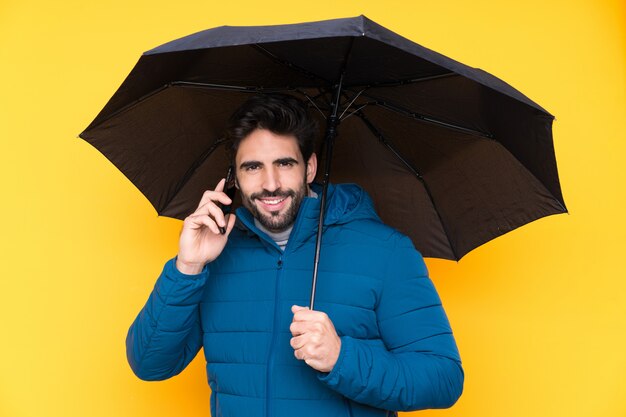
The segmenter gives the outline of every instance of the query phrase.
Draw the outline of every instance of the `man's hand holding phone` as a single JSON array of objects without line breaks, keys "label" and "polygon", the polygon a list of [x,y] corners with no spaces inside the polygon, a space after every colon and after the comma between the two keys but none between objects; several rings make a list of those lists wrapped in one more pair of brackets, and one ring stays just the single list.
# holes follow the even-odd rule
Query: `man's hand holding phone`
[{"label": "man's hand holding phone", "polygon": [[[233,201],[224,191],[226,179],[222,179],[213,191],[209,190],[205,192],[195,212],[185,218],[179,242],[179,251],[176,263],[177,269],[182,273],[191,275],[200,273],[205,264],[217,258],[225,247],[228,237],[235,223],[236,217],[233,213],[224,215],[221,206],[231,206]],[[224,227],[224,233],[219,229]]]}]

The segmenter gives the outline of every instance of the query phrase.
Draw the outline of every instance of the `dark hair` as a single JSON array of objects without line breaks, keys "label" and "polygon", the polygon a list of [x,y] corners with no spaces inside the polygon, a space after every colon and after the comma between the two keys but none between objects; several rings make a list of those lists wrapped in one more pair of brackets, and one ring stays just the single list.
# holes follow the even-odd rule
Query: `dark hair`
[{"label": "dark hair", "polygon": [[224,138],[229,141],[227,145],[231,162],[234,161],[240,142],[256,129],[266,129],[275,134],[286,135],[293,135],[297,140],[299,148],[305,162],[309,159],[315,149],[315,141],[318,134],[318,125],[315,119],[311,117],[304,102],[290,95],[274,93],[253,96],[234,112],[230,119]]}]

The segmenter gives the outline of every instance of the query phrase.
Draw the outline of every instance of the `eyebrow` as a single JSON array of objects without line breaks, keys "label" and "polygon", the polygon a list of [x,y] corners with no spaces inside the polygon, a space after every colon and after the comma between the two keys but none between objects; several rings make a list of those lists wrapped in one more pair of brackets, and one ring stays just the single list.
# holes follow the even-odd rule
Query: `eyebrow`
[{"label": "eyebrow", "polygon": [[[299,164],[297,160],[291,157],[286,157],[284,158],[280,158],[273,161],[273,165],[290,163],[295,165]],[[246,161],[242,162],[239,168],[243,169],[254,166],[261,166],[265,165],[262,162],[254,160],[249,160],[251,161]]]},{"label": "eyebrow", "polygon": [[239,168],[242,169],[244,169],[248,167],[256,166],[260,166],[264,165],[259,161],[256,161],[252,160],[250,161],[246,161],[242,163],[241,164]]},{"label": "eyebrow", "polygon": [[287,157],[283,158],[279,158],[272,163],[277,164],[283,164],[290,163],[296,165],[298,164],[298,161],[295,159],[291,157]]}]

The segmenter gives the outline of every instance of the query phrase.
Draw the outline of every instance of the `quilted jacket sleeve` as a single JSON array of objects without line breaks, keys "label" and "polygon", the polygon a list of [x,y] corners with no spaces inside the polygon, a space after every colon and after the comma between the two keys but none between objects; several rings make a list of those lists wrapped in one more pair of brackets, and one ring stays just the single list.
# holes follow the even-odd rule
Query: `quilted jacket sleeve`
[{"label": "quilted jacket sleeve", "polygon": [[444,408],[452,406],[461,395],[464,377],[458,350],[447,318],[439,297],[428,275],[422,256],[416,251],[408,238],[401,237],[389,265],[385,282],[376,311],[380,334],[385,346],[381,347],[343,335],[340,356],[332,371],[326,374],[320,374],[320,379],[333,389],[353,401],[388,410],[405,411],[432,408]]},{"label": "quilted jacket sleeve", "polygon": [[181,372],[195,356],[202,345],[202,334],[199,316],[199,305],[208,273],[206,266],[199,275],[185,275],[178,271],[175,265],[175,258],[166,263],[147,302],[131,326],[126,339],[127,358],[134,373],[143,380],[161,380],[169,378]]}]

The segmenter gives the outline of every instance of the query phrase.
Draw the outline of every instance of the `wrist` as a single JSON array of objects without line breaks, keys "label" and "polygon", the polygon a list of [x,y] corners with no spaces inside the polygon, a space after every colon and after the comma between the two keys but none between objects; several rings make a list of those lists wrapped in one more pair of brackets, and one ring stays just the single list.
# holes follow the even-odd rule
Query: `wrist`
[{"label": "wrist", "polygon": [[175,264],[178,271],[186,275],[195,275],[199,274],[202,270],[204,266],[203,264],[193,263],[184,262],[177,258]]}]

